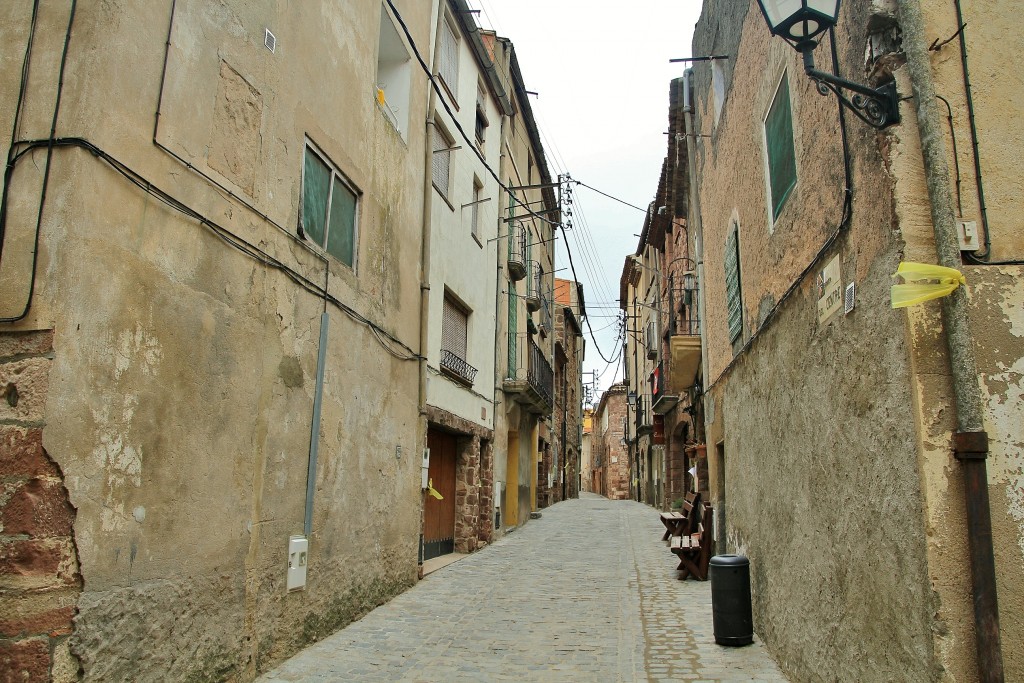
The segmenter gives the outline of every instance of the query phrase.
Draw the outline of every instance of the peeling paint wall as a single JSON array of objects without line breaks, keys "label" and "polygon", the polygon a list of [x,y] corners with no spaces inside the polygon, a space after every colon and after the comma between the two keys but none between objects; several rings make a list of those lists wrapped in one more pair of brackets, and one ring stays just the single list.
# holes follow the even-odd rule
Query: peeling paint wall
[{"label": "peeling paint wall", "polygon": [[[423,128],[413,125],[404,140],[374,101],[380,6],[177,1],[156,139],[181,161],[152,143],[172,3],[115,2],[78,4],[57,135],[85,137],[151,183],[267,255],[256,259],[231,247],[209,227],[170,208],[80,147],[54,150],[42,227],[35,295],[29,317],[3,331],[54,330],[54,353],[43,411],[42,445],[60,468],[76,517],[74,531],[83,585],[70,643],[87,680],[245,680],[376,606],[415,581],[420,509],[416,362],[400,359],[418,346],[419,270],[422,209]],[[304,244],[295,232],[301,196],[304,142],[308,137],[360,191],[354,270]],[[11,183],[11,215],[0,272],[0,315],[12,315],[27,293],[31,248],[46,150],[19,167]],[[294,280],[323,288],[346,306],[325,305],[330,319],[306,589],[289,593],[285,588],[288,537],[303,532],[311,422],[323,299]],[[30,139],[48,134],[68,8],[43,3],[20,135]],[[11,4],[3,8],[3,92],[15,92],[28,34],[27,13]],[[396,2],[420,46],[430,45],[430,4]],[[426,80],[412,79],[410,121],[425,118]],[[2,135],[10,134],[13,111],[4,100]],[[263,46],[266,28],[278,36],[275,53]],[[290,272],[265,264],[270,257]]]},{"label": "peeling paint wall", "polygon": [[[965,267],[970,305],[969,312],[991,452],[987,463],[1003,661],[1007,681],[1024,676],[1024,655],[1016,645],[1024,639],[1024,517],[1021,513],[1024,433],[1024,408],[1019,390],[1024,363],[1021,266]],[[966,552],[964,487],[960,464],[950,454],[950,440],[956,424],[948,357],[938,303],[908,309],[906,317],[914,370],[915,416],[919,432],[920,463],[928,536],[929,575],[936,598],[936,648],[949,680],[968,681],[977,679],[971,578]],[[1024,147],[1019,128],[1011,123],[1024,113],[1024,85],[1017,76],[1003,77],[1004,55],[1024,47],[1024,31],[997,14],[991,4],[968,1],[961,2],[981,165],[994,260],[1019,259],[1024,255],[1024,239],[1016,218],[1024,211],[1019,174],[1012,170]],[[980,235],[982,228],[959,39],[955,39],[930,52],[936,93],[949,101],[950,109],[939,103],[941,134],[946,148],[956,217],[977,222]],[[905,259],[932,263],[936,258],[918,135],[915,128],[903,126],[892,156],[898,214],[906,243]],[[954,2],[922,0],[927,44],[944,41],[956,34],[957,20]]]}]

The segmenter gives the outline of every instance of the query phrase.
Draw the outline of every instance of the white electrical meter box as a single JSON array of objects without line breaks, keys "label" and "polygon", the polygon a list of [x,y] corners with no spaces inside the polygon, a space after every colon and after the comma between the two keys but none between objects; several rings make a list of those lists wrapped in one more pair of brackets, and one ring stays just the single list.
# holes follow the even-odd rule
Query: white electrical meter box
[{"label": "white electrical meter box", "polygon": [[308,539],[302,536],[292,536],[289,541],[288,556],[287,590],[290,591],[304,588],[306,584],[308,553]]},{"label": "white electrical meter box", "polygon": [[429,488],[429,467],[430,451],[428,447],[423,450],[423,457],[421,467],[421,489],[425,490]]}]

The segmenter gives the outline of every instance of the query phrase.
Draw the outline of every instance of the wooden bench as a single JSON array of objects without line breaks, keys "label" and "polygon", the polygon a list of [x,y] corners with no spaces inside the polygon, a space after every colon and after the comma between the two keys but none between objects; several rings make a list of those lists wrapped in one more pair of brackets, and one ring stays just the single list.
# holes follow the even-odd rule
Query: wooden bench
[{"label": "wooden bench", "polygon": [[682,535],[692,533],[698,520],[694,511],[700,503],[700,493],[692,492],[686,494],[681,511],[664,512],[660,514],[660,520],[666,529],[661,541],[668,541],[673,537],[678,537]]},{"label": "wooden bench", "polygon": [[672,538],[670,544],[671,551],[679,557],[680,563],[677,568],[681,573],[678,578],[683,581],[690,576],[702,581],[707,580],[709,564],[712,554],[714,541],[712,537],[713,521],[713,507],[700,503],[699,508],[700,520],[694,532]]}]

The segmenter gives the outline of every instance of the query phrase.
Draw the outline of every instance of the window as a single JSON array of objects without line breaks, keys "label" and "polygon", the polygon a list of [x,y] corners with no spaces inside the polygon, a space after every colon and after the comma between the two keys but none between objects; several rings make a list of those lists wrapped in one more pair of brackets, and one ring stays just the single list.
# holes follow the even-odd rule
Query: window
[{"label": "window", "polygon": [[726,287],[729,335],[730,341],[734,342],[741,337],[743,328],[742,305],[742,298],[738,234],[738,222],[734,220],[728,236],[724,256]]},{"label": "window", "polygon": [[711,68],[712,74],[712,91],[714,99],[714,125],[717,126],[719,121],[726,97],[726,83],[725,68],[723,65],[723,60],[712,60]]},{"label": "window", "polygon": [[320,154],[307,143],[304,158],[300,222],[302,235],[348,266],[354,268],[357,223],[358,191]]},{"label": "window", "polygon": [[459,51],[459,42],[455,29],[446,15],[441,21],[440,52],[438,74],[444,82],[454,99],[458,97],[458,79],[459,65],[458,61]]},{"label": "window", "polygon": [[772,223],[777,219],[783,206],[796,183],[796,166],[791,104],[788,82],[788,75],[784,73],[764,122]]},{"label": "window", "polygon": [[480,236],[480,205],[483,201],[482,196],[482,192],[483,188],[481,182],[474,176],[471,212],[471,235],[479,240]]},{"label": "window", "polygon": [[482,85],[478,85],[478,89],[476,107],[475,130],[475,136],[477,145],[481,147],[485,141],[486,131],[489,124],[486,114],[486,98],[485,91]]},{"label": "window", "polygon": [[450,184],[450,162],[452,149],[454,142],[436,123],[433,129],[433,145],[432,178],[434,187],[447,199],[449,194]]},{"label": "window", "polygon": [[386,9],[382,5],[381,10],[376,79],[376,98],[388,119],[400,134],[405,138],[408,126],[411,71],[411,60],[407,49]]},{"label": "window", "polygon": [[446,292],[443,304],[441,357],[440,365],[443,371],[461,381],[471,385],[475,379],[476,369],[469,365],[466,360],[468,345],[468,323],[469,313],[455,298]]}]

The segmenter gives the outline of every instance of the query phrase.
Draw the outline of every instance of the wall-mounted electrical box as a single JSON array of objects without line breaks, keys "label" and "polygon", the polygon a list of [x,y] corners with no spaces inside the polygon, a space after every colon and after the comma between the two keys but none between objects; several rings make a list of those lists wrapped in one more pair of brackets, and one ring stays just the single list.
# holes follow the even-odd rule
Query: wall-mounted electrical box
[{"label": "wall-mounted electrical box", "polygon": [[429,486],[429,469],[430,449],[426,447],[423,451],[421,470],[421,489],[426,490]]},{"label": "wall-mounted electrical box", "polygon": [[973,221],[957,220],[957,226],[958,238],[961,251],[976,251],[982,249],[978,239],[977,228],[977,222]]},{"label": "wall-mounted electrical box", "polygon": [[308,540],[303,536],[292,536],[289,540],[288,552],[287,591],[303,589],[306,584],[308,553]]}]

